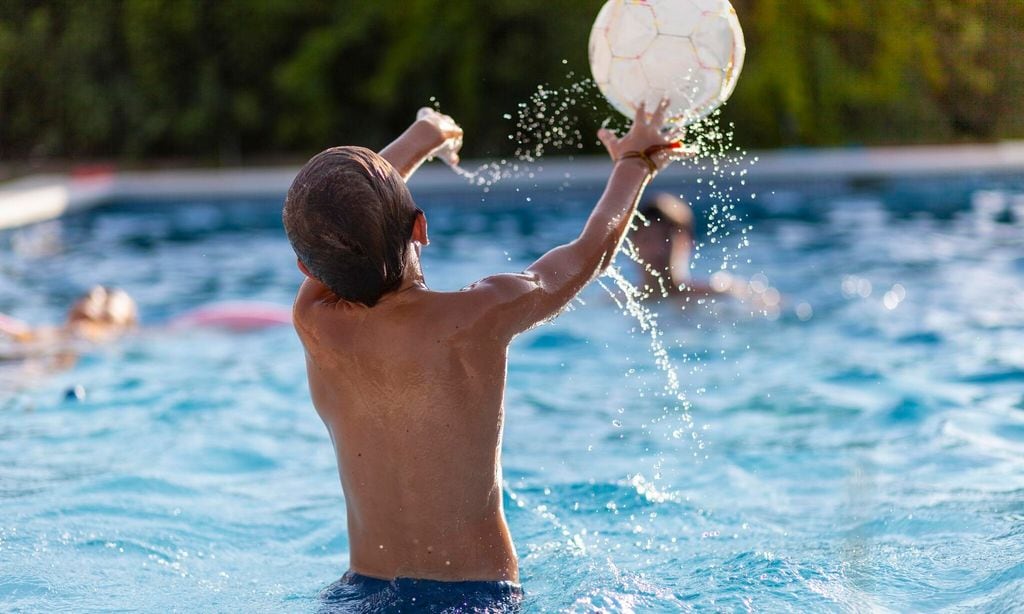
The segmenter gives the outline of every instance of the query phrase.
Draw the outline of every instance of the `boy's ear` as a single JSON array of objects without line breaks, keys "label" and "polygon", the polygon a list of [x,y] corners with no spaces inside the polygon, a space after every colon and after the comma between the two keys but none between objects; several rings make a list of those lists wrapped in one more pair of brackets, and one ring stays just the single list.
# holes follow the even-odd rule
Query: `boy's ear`
[{"label": "boy's ear", "polygon": [[301,260],[297,258],[296,261],[299,269],[306,277],[313,278],[313,277],[307,268]]},{"label": "boy's ear", "polygon": [[422,211],[418,211],[415,219],[411,237],[412,240],[424,245],[429,245],[428,229],[427,222],[425,215]]}]

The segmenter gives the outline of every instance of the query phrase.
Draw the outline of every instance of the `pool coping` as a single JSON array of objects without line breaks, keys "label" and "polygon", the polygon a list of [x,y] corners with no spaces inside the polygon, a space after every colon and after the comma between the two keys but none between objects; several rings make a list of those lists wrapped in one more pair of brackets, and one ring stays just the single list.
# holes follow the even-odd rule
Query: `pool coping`
[{"label": "pool coping", "polygon": [[[83,176],[49,174],[32,176],[0,185],[0,230],[41,222],[115,201],[147,202],[197,199],[282,198],[299,167],[264,167],[256,168],[168,170],[97,173]],[[905,178],[922,179],[979,175],[1024,176],[1024,140],[993,144],[839,149],[804,149],[750,152],[741,166],[726,167],[726,171],[748,171],[744,179],[751,184],[779,184],[804,185],[822,182],[860,183]],[[606,180],[611,166],[607,158],[598,157],[558,158],[531,164],[519,163],[520,171],[488,188],[493,192],[527,189],[568,188],[598,190]],[[411,190],[421,193],[452,193],[465,190],[468,182],[439,163],[424,166],[410,181]],[[701,170],[676,165],[659,175],[658,183],[681,183],[701,176]],[[463,167],[471,169],[484,165],[486,161],[467,161]]]}]

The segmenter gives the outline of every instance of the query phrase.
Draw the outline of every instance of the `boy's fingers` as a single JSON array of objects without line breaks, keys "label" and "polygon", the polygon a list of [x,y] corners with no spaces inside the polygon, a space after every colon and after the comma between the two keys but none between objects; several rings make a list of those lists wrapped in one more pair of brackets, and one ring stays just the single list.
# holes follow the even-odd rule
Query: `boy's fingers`
[{"label": "boy's fingers", "polygon": [[663,97],[660,101],[652,117],[652,124],[660,126],[664,123],[664,117],[670,103],[670,99],[667,97]]},{"label": "boy's fingers", "polygon": [[610,150],[617,142],[617,137],[612,131],[606,128],[601,128],[597,134],[598,138],[605,147]]},{"label": "boy's fingers", "polygon": [[642,101],[637,107],[636,111],[635,122],[642,124],[648,124],[648,118],[646,108],[646,101]]}]

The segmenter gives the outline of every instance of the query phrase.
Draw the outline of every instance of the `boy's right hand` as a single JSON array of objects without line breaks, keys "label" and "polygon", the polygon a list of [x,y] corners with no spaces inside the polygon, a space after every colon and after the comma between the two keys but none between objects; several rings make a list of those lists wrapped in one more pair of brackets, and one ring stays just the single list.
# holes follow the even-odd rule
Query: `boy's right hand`
[{"label": "boy's right hand", "polygon": [[453,166],[459,162],[458,152],[461,147],[463,131],[453,119],[430,108],[423,108],[417,113],[417,118],[408,129],[394,141],[379,152],[399,173],[406,182],[425,160],[438,155]]},{"label": "boy's right hand", "polygon": [[645,156],[655,165],[651,170],[651,175],[664,168],[672,161],[689,155],[682,147],[683,126],[676,126],[667,131],[663,130],[665,123],[665,115],[670,101],[664,98],[657,108],[652,114],[647,112],[645,103],[640,103],[633,123],[626,135],[620,138],[611,130],[604,128],[598,131],[598,137],[609,153],[614,162],[624,159],[635,158],[642,162]]}]

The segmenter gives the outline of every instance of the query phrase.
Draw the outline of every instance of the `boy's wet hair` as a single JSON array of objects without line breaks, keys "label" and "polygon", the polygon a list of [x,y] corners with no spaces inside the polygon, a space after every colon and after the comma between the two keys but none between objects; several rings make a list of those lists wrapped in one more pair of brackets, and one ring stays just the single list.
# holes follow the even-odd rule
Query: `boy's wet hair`
[{"label": "boy's wet hair", "polygon": [[315,278],[325,285],[340,299],[372,306],[384,295],[398,288],[404,276],[411,234],[418,211],[402,177],[386,160],[370,150],[360,147],[346,146],[328,149],[313,157],[299,172],[288,191],[283,212],[283,221],[288,238],[298,258]]}]

